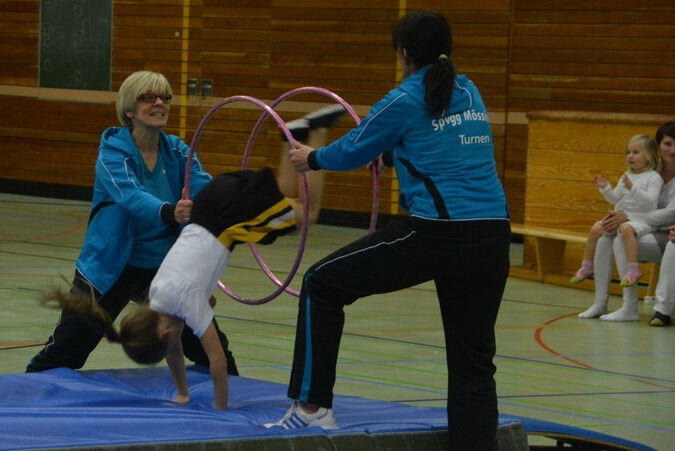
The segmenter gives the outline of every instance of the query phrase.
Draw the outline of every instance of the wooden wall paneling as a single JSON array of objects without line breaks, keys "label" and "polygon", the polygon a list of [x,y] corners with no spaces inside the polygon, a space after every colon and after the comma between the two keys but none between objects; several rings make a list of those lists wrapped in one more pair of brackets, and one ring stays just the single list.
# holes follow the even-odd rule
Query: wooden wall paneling
[{"label": "wooden wall paneling", "polygon": [[173,1],[151,2],[127,0],[123,1],[115,1],[113,5],[113,35],[112,39],[113,53],[112,76],[112,89],[116,91],[127,76],[138,70],[151,70],[161,72],[166,76],[175,92],[180,92],[183,12],[181,1]]},{"label": "wooden wall paneling", "polygon": [[[390,28],[398,13],[398,2],[384,1],[374,4],[358,2],[342,2],[338,5],[330,1],[305,2],[275,2],[273,21],[271,25],[272,59],[270,78],[270,90],[273,97],[300,86],[318,86],[335,92],[352,105],[372,105],[396,85],[396,57],[391,45]],[[327,209],[369,212],[372,204],[371,178],[366,170],[358,170],[345,173],[328,171],[322,206]],[[294,100],[328,104],[331,100],[319,95],[303,94]],[[343,133],[353,125],[352,119],[345,117],[340,121],[338,130],[332,130],[329,139],[340,137],[335,132],[342,128]],[[392,207],[383,201],[380,210]],[[381,198],[391,196],[390,192],[381,192]]]},{"label": "wooden wall paneling", "polygon": [[4,84],[16,86],[35,86],[38,72],[39,38],[39,2],[31,0],[12,0],[0,2],[0,53],[3,57],[3,63],[0,67],[0,85]]},{"label": "wooden wall paneling", "polygon": [[511,106],[522,111],[541,109],[616,111],[647,113],[674,113],[675,80],[671,77],[664,77],[663,63],[672,59],[673,53],[672,38],[675,28],[672,24],[672,2],[648,2],[635,0],[618,2],[534,2],[530,0],[517,0],[514,11],[514,30],[509,93]]},{"label": "wooden wall paneling", "polygon": [[514,222],[522,223],[524,219],[525,178],[527,163],[527,125],[507,123],[505,130],[505,147],[503,161],[503,182],[509,204],[509,209],[511,217]]},{"label": "wooden wall paneling", "polygon": [[[395,85],[396,71],[396,57],[391,47],[390,26],[398,15],[397,4],[392,1],[380,3],[387,6],[371,10],[342,3],[336,8],[333,2],[324,1],[311,5],[298,4],[293,7],[275,4],[272,26],[272,71],[270,79],[270,86],[275,97],[290,89],[301,86],[319,86],[336,92],[352,104],[373,104]],[[305,96],[302,100],[326,102],[325,98],[318,96]]]},{"label": "wooden wall paneling", "polygon": [[203,79],[213,80],[214,96],[223,97],[234,95],[249,95],[260,98],[269,98],[267,88],[269,79],[271,1],[248,2],[224,1],[220,2],[206,1],[202,9],[201,50],[198,55]]}]

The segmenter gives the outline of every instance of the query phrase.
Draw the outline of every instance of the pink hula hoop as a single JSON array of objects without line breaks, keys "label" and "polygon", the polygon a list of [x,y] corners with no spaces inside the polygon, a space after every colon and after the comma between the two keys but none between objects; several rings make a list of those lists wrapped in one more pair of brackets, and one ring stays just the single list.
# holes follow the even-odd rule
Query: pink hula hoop
[{"label": "pink hula hoop", "polygon": [[[185,187],[184,198],[190,198],[190,177],[193,155],[197,149],[200,136],[207,123],[217,110],[230,103],[241,101],[252,103],[258,106],[264,110],[266,114],[271,115],[286,137],[288,142],[292,142],[292,135],[279,115],[266,104],[260,100],[249,96],[232,96],[224,99],[210,109],[201,121],[192,140],[186,164],[185,179]],[[246,299],[232,293],[233,298],[239,302],[251,305],[259,305],[270,301],[276,297],[289,285],[299,266],[304,250],[308,226],[306,222],[301,226],[301,241],[295,261],[285,281],[271,294],[263,298],[255,300]],[[305,217],[307,217],[309,208],[308,197],[307,184],[305,175],[301,173],[303,193],[303,209]],[[245,161],[241,168],[245,168]],[[221,281],[218,285],[222,285]]]},{"label": "pink hula hoop", "polygon": [[[324,95],[342,106],[351,116],[358,126],[360,122],[360,118],[353,108],[343,99],[338,95],[327,89],[316,87],[300,87],[287,92],[283,94],[268,105],[273,109],[286,100],[300,94],[309,93],[315,93]],[[372,168],[373,180],[373,203],[370,220],[369,231],[371,232],[375,230],[377,219],[377,213],[379,206],[379,184],[376,166]],[[244,155],[244,160],[243,165],[246,165],[256,137],[267,117],[267,113],[265,109],[261,114],[250,135]],[[254,256],[259,265],[269,279],[279,287],[282,283],[270,269],[260,255],[256,245],[251,242],[249,245]],[[219,287],[227,294],[235,299],[237,299],[230,289],[220,281]],[[299,297],[299,292],[287,286],[284,290],[289,294]],[[307,217],[307,211],[304,216]]]},{"label": "pink hula hoop", "polygon": [[[355,111],[346,101],[336,94],[324,88],[312,87],[300,87],[283,94],[269,105],[256,98],[248,96],[232,96],[224,99],[210,109],[201,121],[191,143],[186,165],[184,198],[190,198],[190,177],[193,154],[197,149],[200,136],[207,123],[216,111],[227,104],[239,101],[245,101],[259,106],[263,111],[249,137],[242,161],[241,169],[246,168],[256,138],[265,120],[270,116],[275,120],[289,143],[293,142],[293,138],[285,123],[274,109],[279,104],[287,99],[302,93],[313,93],[322,94],[342,105],[355,121],[358,126],[360,119]],[[219,288],[235,300],[248,305],[260,305],[275,299],[283,290],[296,297],[300,294],[288,286],[297,272],[305,249],[308,227],[308,223],[304,222],[301,228],[300,242],[296,258],[287,277],[283,282],[279,280],[262,258],[255,244],[248,243],[256,260],[267,276],[271,280],[279,287],[268,296],[255,300],[244,298],[234,293],[222,282],[218,281]],[[379,182],[376,164],[371,169],[373,181],[373,206],[370,219],[369,232],[374,231],[377,219],[377,212],[379,205]],[[300,173],[303,203],[303,214],[306,219],[309,215],[309,198],[306,174]]]}]

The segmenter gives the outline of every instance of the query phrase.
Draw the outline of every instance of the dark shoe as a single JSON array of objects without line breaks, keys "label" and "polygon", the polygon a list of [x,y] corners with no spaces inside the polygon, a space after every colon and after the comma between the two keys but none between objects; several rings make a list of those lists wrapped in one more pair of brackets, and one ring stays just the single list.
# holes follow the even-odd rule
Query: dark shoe
[{"label": "dark shoe", "polygon": [[[307,141],[309,133],[310,128],[308,119],[301,118],[296,120],[288,122],[285,124],[293,136],[294,140],[298,141],[303,142]],[[282,131],[281,133],[281,137],[283,141],[287,141],[286,136]]]},{"label": "dark shoe", "polygon": [[331,105],[312,112],[304,116],[308,123],[310,130],[318,128],[329,128],[333,126],[340,117],[346,113],[346,111],[342,105],[338,104],[336,105]]},{"label": "dark shoe", "polygon": [[672,321],[671,317],[667,315],[665,315],[657,311],[655,311],[655,312],[649,323],[650,326],[661,327],[663,327],[670,326]]}]

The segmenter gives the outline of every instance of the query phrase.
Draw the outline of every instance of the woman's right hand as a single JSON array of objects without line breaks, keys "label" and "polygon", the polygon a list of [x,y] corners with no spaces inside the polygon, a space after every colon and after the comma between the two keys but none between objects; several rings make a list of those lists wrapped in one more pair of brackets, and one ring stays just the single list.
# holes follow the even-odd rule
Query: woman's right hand
[{"label": "woman's right hand", "polygon": [[192,200],[182,199],[177,202],[176,207],[174,211],[174,218],[178,224],[185,224],[189,222],[191,218],[191,211],[193,203]]},{"label": "woman's right hand", "polygon": [[369,163],[368,163],[367,167],[368,171],[372,172],[374,166],[375,168],[376,166],[377,174],[380,175],[387,170],[387,166],[384,163],[381,156],[380,155],[377,159]]},{"label": "woman's right hand", "polygon": [[605,233],[615,233],[619,226],[623,223],[628,221],[628,218],[625,212],[621,211],[611,211],[607,216],[602,219],[600,223],[602,228]]},{"label": "woman's right hand", "polygon": [[309,154],[315,150],[313,148],[298,142],[294,140],[293,146],[289,150],[289,155],[291,162],[293,166],[297,172],[306,172],[312,170],[309,166],[308,159]]}]

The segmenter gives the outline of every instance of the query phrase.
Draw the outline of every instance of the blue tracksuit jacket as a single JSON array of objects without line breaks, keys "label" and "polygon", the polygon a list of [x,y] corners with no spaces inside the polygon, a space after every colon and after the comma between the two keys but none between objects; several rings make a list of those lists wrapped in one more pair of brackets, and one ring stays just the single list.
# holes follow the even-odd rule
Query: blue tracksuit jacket
[{"label": "blue tracksuit jacket", "polygon": [[426,66],[408,77],[374,106],[360,125],[330,145],[316,149],[314,162],[322,169],[347,170],[363,166],[384,152],[392,151],[400,189],[400,206],[412,215],[425,218],[458,220],[475,219],[508,218],[505,194],[495,168],[493,138],[484,103],[474,83],[462,74],[456,77],[451,103],[439,117],[431,117],[424,99],[425,88],[423,79],[430,66]]},{"label": "blue tracksuit jacket", "polygon": [[[160,209],[165,202],[151,195],[138,180],[137,175],[143,170],[144,164],[128,127],[110,127],[102,133],[95,169],[96,174],[89,222],[82,250],[76,262],[76,268],[93,286],[96,290],[104,294],[109,290],[121,274],[131,253],[134,238],[133,233],[136,218],[142,218],[146,221],[153,221],[152,227],[157,228],[159,234],[168,227],[160,218]],[[163,153],[166,175],[174,193],[175,203],[180,199],[184,183],[185,169],[189,148],[179,137],[160,132],[159,152]],[[193,197],[211,180],[211,176],[203,170],[198,158],[193,154],[191,181],[191,193]]]}]

